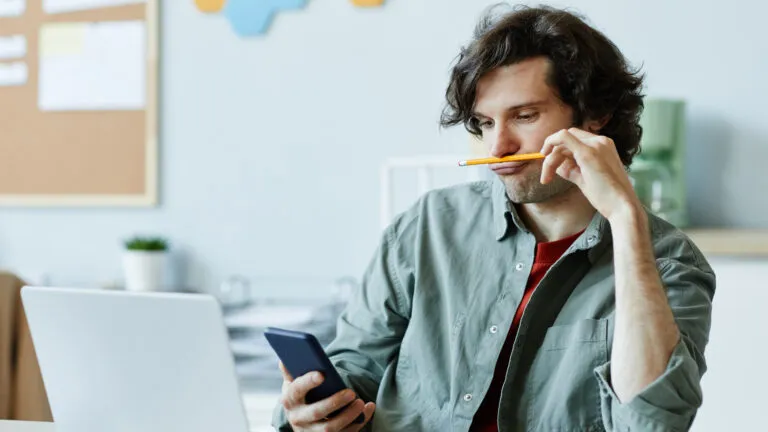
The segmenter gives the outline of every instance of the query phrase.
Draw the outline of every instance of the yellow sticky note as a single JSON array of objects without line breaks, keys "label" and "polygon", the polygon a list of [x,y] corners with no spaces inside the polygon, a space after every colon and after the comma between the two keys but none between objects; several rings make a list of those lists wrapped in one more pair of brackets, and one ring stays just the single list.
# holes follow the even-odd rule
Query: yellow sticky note
[{"label": "yellow sticky note", "polygon": [[78,55],[83,52],[87,23],[53,23],[43,25],[40,30],[39,47],[40,56]]},{"label": "yellow sticky note", "polygon": [[383,5],[384,1],[385,0],[352,0],[352,2],[355,6],[362,7],[368,7],[379,6]]},{"label": "yellow sticky note", "polygon": [[213,13],[221,11],[223,8],[226,0],[195,0],[195,4],[200,11],[207,13]]}]

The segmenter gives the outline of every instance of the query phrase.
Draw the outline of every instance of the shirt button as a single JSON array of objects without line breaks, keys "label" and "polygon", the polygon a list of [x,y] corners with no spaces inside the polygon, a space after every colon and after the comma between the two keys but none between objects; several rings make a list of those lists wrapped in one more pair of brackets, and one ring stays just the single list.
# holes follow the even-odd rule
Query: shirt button
[{"label": "shirt button", "polygon": [[494,325],[495,326],[491,326],[489,330],[490,332],[490,333],[494,334],[498,332],[498,327]]},{"label": "shirt button", "polygon": [[515,268],[517,271],[521,271],[524,267],[523,263],[517,263],[515,267]]},{"label": "shirt button", "polygon": [[587,238],[587,242],[590,243],[594,242],[596,239],[596,237],[594,236],[590,236]]},{"label": "shirt button", "polygon": [[463,396],[464,401],[468,402],[472,400],[473,395],[468,393]]}]

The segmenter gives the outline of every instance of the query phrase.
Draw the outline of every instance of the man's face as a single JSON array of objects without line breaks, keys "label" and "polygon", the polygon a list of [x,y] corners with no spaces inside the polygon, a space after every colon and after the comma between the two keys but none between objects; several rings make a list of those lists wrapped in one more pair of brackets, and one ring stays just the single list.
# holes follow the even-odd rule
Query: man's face
[{"label": "man's face", "polygon": [[[499,157],[540,151],[546,138],[557,131],[573,126],[572,109],[561,101],[547,83],[550,65],[547,59],[540,57],[492,70],[480,79],[477,86],[475,105],[475,117],[482,133],[482,139],[491,156]],[[542,202],[569,189],[572,184],[558,176],[546,186],[540,183],[542,160],[525,162],[514,162],[489,165],[504,183],[510,200],[514,203],[531,203]]]}]

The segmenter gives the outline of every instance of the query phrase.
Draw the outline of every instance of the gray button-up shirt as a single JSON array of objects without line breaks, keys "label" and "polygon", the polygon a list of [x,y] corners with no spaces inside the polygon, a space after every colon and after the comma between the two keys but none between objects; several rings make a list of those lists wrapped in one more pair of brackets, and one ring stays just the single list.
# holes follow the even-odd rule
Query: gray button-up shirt
[{"label": "gray button-up shirt", "polygon": [[[523,294],[534,259],[536,242],[508,202],[502,182],[497,180],[467,184],[429,192],[384,231],[381,243],[365,273],[362,289],[354,295],[338,322],[338,336],[326,350],[345,381],[366,401],[376,401],[377,408],[369,428],[379,431],[467,431],[491,383],[499,354]],[[611,388],[610,364],[615,312],[613,253],[610,225],[597,213],[584,232],[549,270],[532,295],[519,324],[499,404],[498,421],[499,431],[687,431],[703,398],[699,382],[706,368],[704,352],[708,339],[716,275],[695,245],[680,231],[657,217],[649,215],[656,265],[682,336],[663,374],[633,399],[621,403]],[[279,406],[272,424],[282,430],[290,430]]]}]

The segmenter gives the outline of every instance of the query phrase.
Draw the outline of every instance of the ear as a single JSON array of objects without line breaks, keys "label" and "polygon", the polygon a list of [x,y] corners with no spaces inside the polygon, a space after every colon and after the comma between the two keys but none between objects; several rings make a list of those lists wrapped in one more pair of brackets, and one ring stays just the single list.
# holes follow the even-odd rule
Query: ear
[{"label": "ear", "polygon": [[611,117],[612,116],[608,115],[598,120],[587,120],[584,124],[584,129],[589,132],[594,134],[598,134],[603,128],[607,124]]}]

